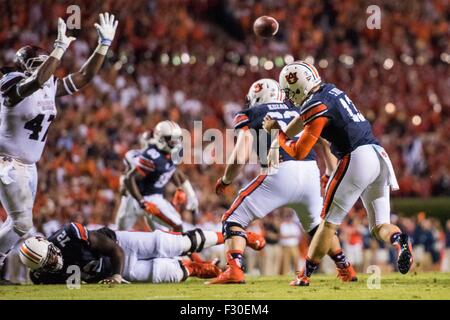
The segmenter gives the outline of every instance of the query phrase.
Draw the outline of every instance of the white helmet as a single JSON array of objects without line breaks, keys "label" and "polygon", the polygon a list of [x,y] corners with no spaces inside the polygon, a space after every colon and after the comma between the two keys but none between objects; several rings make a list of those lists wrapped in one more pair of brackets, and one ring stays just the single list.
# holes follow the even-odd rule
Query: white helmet
[{"label": "white helmet", "polygon": [[150,131],[146,131],[142,133],[139,138],[139,142],[142,149],[143,149],[147,148],[149,144],[150,144],[152,140],[151,139],[151,133]]},{"label": "white helmet", "polygon": [[152,143],[154,143],[159,150],[171,153],[175,149],[179,148],[181,146],[182,136],[182,131],[179,125],[172,121],[166,120],[158,123],[154,130],[153,136]]},{"label": "white helmet", "polygon": [[248,107],[252,107],[256,105],[267,103],[284,102],[285,94],[278,83],[278,82],[272,79],[260,79],[252,84],[250,88],[246,97],[246,104]]},{"label": "white helmet", "polygon": [[321,84],[321,78],[316,68],[312,65],[303,61],[296,61],[285,66],[280,73],[279,80],[281,87],[286,93],[289,99],[297,106],[301,105],[311,92],[313,88]]},{"label": "white helmet", "polygon": [[55,245],[44,238],[39,236],[35,236],[28,239],[23,243],[19,251],[19,256],[22,263],[32,270],[39,270],[51,272],[55,272],[61,270],[63,266],[63,261],[61,251]]}]

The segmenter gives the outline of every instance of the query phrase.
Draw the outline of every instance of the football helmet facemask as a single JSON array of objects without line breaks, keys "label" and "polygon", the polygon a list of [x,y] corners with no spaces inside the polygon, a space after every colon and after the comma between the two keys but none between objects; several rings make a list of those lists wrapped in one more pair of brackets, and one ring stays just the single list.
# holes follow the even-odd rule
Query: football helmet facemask
[{"label": "football helmet facemask", "polygon": [[285,92],[288,99],[292,101],[296,106],[300,106],[310,94],[314,88],[322,83],[320,76],[316,68],[312,65],[303,61],[297,61],[285,66],[280,73],[279,78],[279,83],[281,87]]},{"label": "football helmet facemask", "polygon": [[20,248],[19,253],[19,257],[22,263],[32,270],[35,271],[35,270],[49,272],[56,272],[62,269],[63,265],[63,260],[62,255],[60,249],[50,242],[44,238],[39,236],[35,236],[28,239],[24,242]]},{"label": "football helmet facemask", "polygon": [[180,148],[182,143],[182,131],[179,125],[174,122],[169,120],[165,120],[158,123],[154,129],[152,143],[154,143],[159,150],[169,153],[173,152],[175,150]]},{"label": "football helmet facemask", "polygon": [[26,45],[18,50],[15,55],[14,60],[15,65],[23,72],[27,74],[27,75],[31,75],[48,57],[48,56],[42,48],[35,46],[30,45]]}]

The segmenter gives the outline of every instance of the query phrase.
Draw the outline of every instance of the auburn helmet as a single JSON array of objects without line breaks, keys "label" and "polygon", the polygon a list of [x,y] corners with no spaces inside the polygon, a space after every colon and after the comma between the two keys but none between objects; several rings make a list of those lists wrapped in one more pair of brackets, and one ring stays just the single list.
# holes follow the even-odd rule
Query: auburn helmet
[{"label": "auburn helmet", "polygon": [[25,73],[30,74],[34,72],[48,57],[45,51],[41,48],[37,46],[29,45],[25,45],[27,46],[22,47],[17,51],[15,55],[14,62],[17,68],[21,71]]},{"label": "auburn helmet", "polygon": [[310,94],[313,89],[322,83],[321,78],[316,68],[312,65],[303,61],[296,61],[285,66],[280,73],[279,80],[281,87],[287,94],[287,98],[291,100],[295,105],[300,106]]},{"label": "auburn helmet", "polygon": [[250,88],[246,97],[246,107],[252,107],[259,104],[270,103],[283,102],[285,98],[285,94],[278,83],[278,82],[272,79],[260,79],[252,84]]}]

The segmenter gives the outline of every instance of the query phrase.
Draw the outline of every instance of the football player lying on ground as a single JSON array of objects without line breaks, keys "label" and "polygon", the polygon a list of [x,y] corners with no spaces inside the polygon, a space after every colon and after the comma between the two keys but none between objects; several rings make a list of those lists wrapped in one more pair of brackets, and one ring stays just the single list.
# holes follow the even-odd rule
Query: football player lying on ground
[{"label": "football player lying on ground", "polygon": [[[182,217],[174,206],[186,202],[186,209],[194,212],[198,212],[198,200],[194,190],[189,180],[177,166],[172,159],[172,154],[181,151],[182,131],[178,124],[172,121],[166,120],[158,123],[155,127],[152,138],[145,132],[141,138],[141,150],[133,149],[127,152],[124,160],[127,172],[122,179],[122,196],[117,216],[117,224],[120,230],[131,230],[139,217],[143,215],[153,229],[163,229],[170,228],[174,231],[182,231]],[[164,192],[169,181],[173,182],[177,188],[172,203],[164,197]]]},{"label": "football player lying on ground", "polygon": [[[215,264],[208,262],[195,262],[187,260],[180,260],[180,256],[200,251],[205,248],[224,243],[222,233],[197,229],[183,233],[170,233],[158,230],[154,232],[140,232],[114,231],[105,227],[95,231],[90,231],[78,223],[71,223],[66,225],[47,239],[37,236],[27,239],[20,248],[19,255],[22,262],[31,269],[30,278],[34,284],[63,284],[74,273],[67,269],[71,266],[79,266],[81,273],[81,280],[87,283],[111,283],[115,284],[131,282],[166,283],[182,282],[188,277],[212,278],[218,275],[220,270]],[[247,235],[251,242],[251,247],[257,250],[262,249],[263,238],[258,235],[251,233]]]},{"label": "football player lying on ground", "polygon": [[292,122],[291,126],[301,127],[298,123],[305,124],[300,140],[293,141],[272,117],[266,117],[263,125],[266,130],[279,129],[279,145],[291,156],[300,160],[306,157],[320,136],[331,143],[331,151],[339,159],[339,163],[327,185],[325,199],[322,210],[323,220],[310,245],[304,269],[291,284],[301,286],[309,285],[311,275],[317,269],[322,258],[329,250],[338,228],[359,197],[360,197],[367,212],[370,232],[378,239],[397,248],[398,252],[397,269],[404,274],[408,272],[412,264],[412,251],[408,236],[390,221],[390,187],[394,190],[398,190],[398,185],[393,167],[388,155],[373,134],[371,126],[345,93],[332,84],[323,83],[315,67],[303,61],[297,61],[284,67],[279,76],[280,85],[287,93],[290,100],[299,107],[301,116]]},{"label": "football player lying on ground", "polygon": [[[238,163],[247,163],[251,152],[251,148],[257,146],[257,152],[261,166],[265,168],[261,174],[239,192],[238,196],[229,209],[222,218],[223,228],[227,253],[227,269],[215,279],[211,280],[209,284],[244,283],[243,254],[247,242],[245,229],[253,220],[264,217],[272,211],[283,206],[291,206],[297,204],[303,204],[306,208],[305,212],[300,212],[299,217],[305,231],[312,237],[315,233],[321,221],[320,215],[322,206],[322,200],[320,186],[320,173],[317,165],[315,152],[311,151],[305,159],[299,161],[282,150],[277,145],[271,146],[269,142],[267,148],[263,149],[261,139],[267,137],[267,142],[272,138],[262,128],[263,118],[268,115],[275,117],[280,125],[287,126],[294,118],[299,116],[299,110],[290,103],[285,101],[285,95],[276,80],[270,79],[260,79],[251,86],[247,96],[248,108],[238,113],[235,118],[235,129],[239,131],[238,140],[222,177],[218,179],[216,186],[216,193],[221,195],[237,176],[242,166]],[[338,237],[334,235],[332,245],[327,252],[336,264],[339,278],[343,281],[356,281],[357,277],[353,268],[342,251]],[[278,166],[277,171],[267,175],[267,153],[272,146],[268,157]],[[324,157],[328,168],[333,165],[334,158]],[[251,129],[256,130],[256,139],[252,134]],[[330,155],[326,150],[321,150],[325,156]],[[240,155],[244,155],[244,159],[238,159]]]}]

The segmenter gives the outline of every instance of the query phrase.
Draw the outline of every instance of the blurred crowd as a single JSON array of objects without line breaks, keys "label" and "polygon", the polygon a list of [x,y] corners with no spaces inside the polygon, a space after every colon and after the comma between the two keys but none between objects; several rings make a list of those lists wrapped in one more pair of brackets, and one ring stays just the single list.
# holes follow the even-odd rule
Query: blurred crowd
[{"label": "blurred crowd", "polygon": [[[118,203],[119,178],[124,169],[122,159],[127,150],[138,147],[139,134],[154,127],[156,123],[164,119],[176,120],[183,128],[192,129],[194,120],[202,120],[203,129],[216,128],[223,130],[232,126],[233,114],[242,108],[246,92],[253,81],[263,77],[277,78],[282,66],[296,59],[304,59],[316,65],[324,81],[334,83],[345,91],[373,124],[375,133],[392,158],[401,188],[393,197],[450,196],[450,71],[449,24],[450,6],[447,0],[414,1],[302,0],[258,1],[246,0],[201,0],[133,1],[119,0],[93,1],[8,0],[0,2],[0,65],[10,64],[18,47],[31,43],[50,50],[56,37],[56,22],[58,17],[67,17],[67,7],[75,3],[81,8],[81,29],[68,31],[77,38],[64,56],[57,76],[63,76],[80,68],[96,46],[97,36],[94,26],[100,12],[111,11],[120,20],[115,40],[108,54],[108,60],[92,83],[74,96],[61,98],[57,101],[58,115],[51,127],[43,157],[38,164],[39,186],[35,209],[36,224],[40,230],[71,220],[93,225],[113,224]],[[201,215],[195,218],[183,212],[186,223],[205,225],[214,228],[220,226],[220,216],[231,202],[236,191],[256,174],[258,166],[248,166],[228,196],[219,198],[210,191],[223,169],[222,165],[181,165],[192,181],[199,197]],[[299,246],[302,232],[287,224],[291,216],[281,210],[252,226],[261,229],[279,250],[265,250],[262,255],[280,255],[284,265],[279,270],[287,270],[285,264],[301,260],[301,251],[285,248]],[[342,229],[341,238],[362,269],[374,256],[383,255],[388,266],[392,254],[368,237],[366,220],[357,209]],[[431,254],[431,265],[441,258],[442,227],[433,219],[399,218],[399,222],[414,233],[418,230],[417,241],[425,241],[423,252]],[[257,39],[252,32],[252,22],[262,14],[274,16],[280,23],[279,33],[271,40]],[[379,5],[381,9],[381,29],[371,30],[366,27],[368,5]],[[143,222],[136,229],[147,228]]]}]

